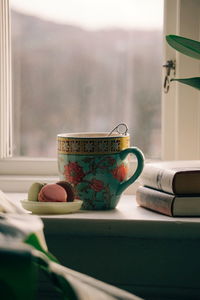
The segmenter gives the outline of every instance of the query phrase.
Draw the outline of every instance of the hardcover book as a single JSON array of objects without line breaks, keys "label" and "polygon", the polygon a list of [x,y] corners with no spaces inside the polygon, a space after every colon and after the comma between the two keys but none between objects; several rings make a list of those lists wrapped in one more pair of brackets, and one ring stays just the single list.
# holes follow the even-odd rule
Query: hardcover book
[{"label": "hardcover book", "polygon": [[179,195],[183,195],[200,194],[200,161],[196,160],[192,161],[168,161],[156,163],[152,163],[146,164],[140,178],[140,183],[145,186],[151,187],[158,190]]},{"label": "hardcover book", "polygon": [[200,216],[200,195],[198,196],[184,196],[178,196],[176,195],[163,192],[146,187],[142,186],[141,186],[137,189],[136,194],[136,202],[141,206],[160,213],[170,216]]}]

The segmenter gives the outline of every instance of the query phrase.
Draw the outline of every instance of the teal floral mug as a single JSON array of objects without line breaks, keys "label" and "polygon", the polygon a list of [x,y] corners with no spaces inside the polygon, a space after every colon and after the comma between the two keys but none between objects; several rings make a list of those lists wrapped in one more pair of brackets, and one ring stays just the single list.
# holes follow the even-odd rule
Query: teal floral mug
[{"label": "teal floral mug", "polygon": [[[136,180],[143,170],[144,160],[143,154],[137,147],[130,147],[130,138],[129,134],[122,135],[114,132],[110,135],[107,133],[82,133],[58,134],[57,138],[58,146],[58,167],[60,180],[64,180],[67,181],[73,185],[77,199],[83,200],[82,208],[92,210],[103,210],[112,209],[116,207],[123,192],[126,188]],[[128,159],[128,154],[132,154],[136,156],[137,162],[137,167],[133,175],[128,179],[128,175],[129,164]]]}]

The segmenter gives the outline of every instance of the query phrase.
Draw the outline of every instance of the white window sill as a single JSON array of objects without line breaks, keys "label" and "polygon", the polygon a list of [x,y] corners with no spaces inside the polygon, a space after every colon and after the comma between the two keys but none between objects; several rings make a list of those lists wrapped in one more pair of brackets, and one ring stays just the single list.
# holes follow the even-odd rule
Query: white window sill
[{"label": "white window sill", "polygon": [[[101,211],[94,211],[82,210],[73,214],[45,215],[40,215],[46,227],[46,231],[50,234],[76,233],[81,234],[100,234],[132,236],[156,238],[200,238],[200,217],[189,218],[184,217],[178,218],[170,217],[155,213],[138,206],[135,200],[135,195],[123,195],[116,209]],[[17,202],[20,206],[20,200],[27,199],[27,193],[6,193],[7,197],[13,201]]]},{"label": "white window sill", "polygon": [[1,190],[6,193],[27,193],[29,188],[33,182],[37,182],[54,183],[58,181],[58,176],[36,176],[28,175],[30,176],[24,175],[0,175],[0,190]]}]

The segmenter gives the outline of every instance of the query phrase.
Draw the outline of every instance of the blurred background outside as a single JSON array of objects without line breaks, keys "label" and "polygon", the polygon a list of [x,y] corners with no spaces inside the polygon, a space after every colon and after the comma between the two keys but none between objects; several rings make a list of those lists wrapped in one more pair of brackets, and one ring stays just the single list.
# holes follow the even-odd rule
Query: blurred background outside
[{"label": "blurred background outside", "polygon": [[127,123],[131,137],[131,144],[140,148],[148,158],[159,158],[161,149],[161,79],[162,57],[162,30],[163,0],[71,0],[67,1],[57,0],[11,0],[12,52],[13,84],[14,156],[49,157],[56,157],[56,134],[66,132],[95,131],[111,131],[118,123],[123,122]]}]

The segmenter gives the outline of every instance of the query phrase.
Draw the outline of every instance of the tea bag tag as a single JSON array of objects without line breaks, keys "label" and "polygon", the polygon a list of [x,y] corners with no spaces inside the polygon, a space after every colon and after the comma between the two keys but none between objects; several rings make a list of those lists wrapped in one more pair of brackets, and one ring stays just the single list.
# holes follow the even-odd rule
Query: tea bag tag
[{"label": "tea bag tag", "polygon": [[121,135],[127,135],[128,130],[128,126],[124,123],[121,123],[119,124],[113,129],[111,131],[108,135],[109,137],[114,131],[115,133],[115,131]]}]

